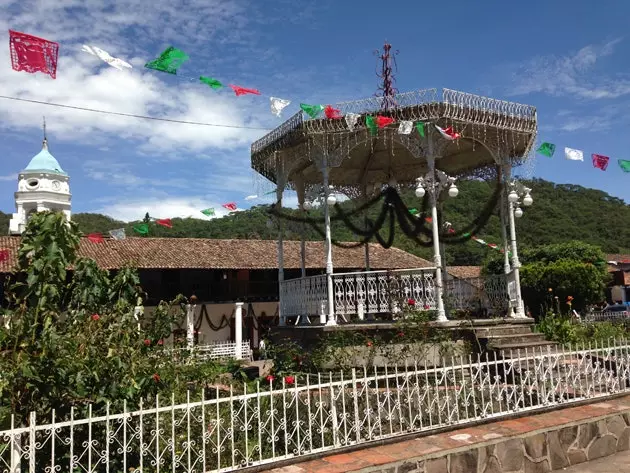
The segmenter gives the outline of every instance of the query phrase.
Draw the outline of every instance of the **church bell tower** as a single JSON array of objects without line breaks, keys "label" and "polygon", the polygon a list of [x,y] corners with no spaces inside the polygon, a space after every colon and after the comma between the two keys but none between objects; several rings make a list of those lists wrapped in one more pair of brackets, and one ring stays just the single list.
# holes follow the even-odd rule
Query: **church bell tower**
[{"label": "church bell tower", "polygon": [[23,232],[30,217],[34,212],[51,210],[63,212],[69,221],[71,216],[71,195],[69,187],[69,176],[62,168],[54,156],[49,152],[46,131],[46,126],[44,120],[44,137],[41,151],[33,157],[24,170],[19,173],[18,180],[18,189],[15,195],[16,212],[12,214],[9,227],[10,234],[18,235]]}]

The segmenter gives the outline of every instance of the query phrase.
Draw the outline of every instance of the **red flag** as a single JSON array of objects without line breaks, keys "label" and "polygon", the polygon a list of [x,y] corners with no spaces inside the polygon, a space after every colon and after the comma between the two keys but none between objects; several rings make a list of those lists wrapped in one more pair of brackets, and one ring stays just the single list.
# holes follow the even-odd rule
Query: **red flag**
[{"label": "red flag", "polygon": [[600,169],[604,172],[607,168],[609,163],[610,158],[606,156],[596,154],[592,154],[592,162],[594,167]]},{"label": "red flag", "polygon": [[0,249],[0,263],[9,260],[9,250],[7,249]]},{"label": "red flag", "polygon": [[256,89],[250,89],[230,84],[229,86],[232,88],[236,95],[237,96],[239,96],[248,94],[261,95],[259,91]]},{"label": "red flag", "polygon": [[156,220],[156,224],[169,228],[172,228],[172,223],[170,218],[166,218],[168,219],[158,219]]},{"label": "red flag", "polygon": [[376,123],[379,128],[382,128],[390,124],[394,123],[394,119],[390,117],[379,116],[377,115],[375,119]]},{"label": "red flag", "polygon": [[448,231],[448,233],[453,234],[455,233],[455,230],[453,228],[449,228]]},{"label": "red flag", "polygon": [[460,138],[461,134],[454,132],[453,128],[450,126],[444,129],[436,125],[436,128],[444,138],[451,141]]},{"label": "red flag", "polygon": [[432,223],[432,217],[427,217],[426,216],[425,221],[428,223]]},{"label": "red flag", "polygon": [[103,235],[100,233],[90,233],[87,237],[90,242],[95,243],[102,243],[104,240]]},{"label": "red flag", "polygon": [[237,209],[237,204],[233,202],[229,202],[231,203],[226,203],[221,205],[228,210],[232,211],[236,211]]},{"label": "red flag", "polygon": [[41,72],[49,75],[55,80],[58,57],[59,44],[51,41],[16,31],[9,30],[10,40],[10,51],[12,64],[12,68],[17,71],[24,71],[30,73]]},{"label": "red flag", "polygon": [[331,105],[327,105],[324,110],[325,116],[329,119],[341,119],[342,117],[340,114],[340,110],[338,109],[333,108]]},{"label": "red flag", "polygon": [[498,248],[497,247],[497,244],[488,244],[488,246],[494,249]]}]

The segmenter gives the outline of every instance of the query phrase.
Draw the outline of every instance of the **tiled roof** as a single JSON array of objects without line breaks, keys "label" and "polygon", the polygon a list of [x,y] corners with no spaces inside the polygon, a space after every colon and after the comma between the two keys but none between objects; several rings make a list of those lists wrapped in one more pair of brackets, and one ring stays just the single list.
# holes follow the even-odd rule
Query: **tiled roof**
[{"label": "tiled roof", "polygon": [[[229,240],[190,238],[152,238],[130,237],[124,240],[105,239],[103,243],[94,243],[84,238],[80,241],[79,256],[93,258],[102,269],[116,269],[128,264],[141,269],[277,269],[277,242],[272,240],[253,240],[235,239]],[[387,250],[376,244],[370,244],[370,269],[399,269],[425,267],[431,267],[430,262],[399,249],[393,248]],[[360,268],[364,267],[364,247],[348,249],[333,246],[333,262],[336,270]],[[306,243],[306,268],[315,269],[325,267],[324,242],[310,242]],[[10,272],[14,265],[20,236],[0,237],[0,250],[9,249],[9,260],[0,263],[0,273]],[[288,269],[300,269],[300,241],[285,241],[284,246],[284,267]]]},{"label": "tiled roof", "polygon": [[448,273],[456,278],[463,279],[476,278],[481,276],[482,266],[450,266],[446,268]]},{"label": "tiled roof", "polygon": [[625,262],[630,262],[630,255],[625,254],[609,254],[607,255],[606,256],[606,261]]}]

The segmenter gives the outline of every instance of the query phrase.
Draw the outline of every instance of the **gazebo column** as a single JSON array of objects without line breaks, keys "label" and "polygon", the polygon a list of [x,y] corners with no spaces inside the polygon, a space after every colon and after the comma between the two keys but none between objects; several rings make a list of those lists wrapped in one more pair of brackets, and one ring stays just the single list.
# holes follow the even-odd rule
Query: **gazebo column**
[{"label": "gazebo column", "polygon": [[[305,199],[305,187],[304,182],[300,180],[295,180],[295,189],[297,194],[299,210],[306,214]],[[300,245],[301,267],[301,276],[302,278],[306,277],[306,244],[304,236],[304,232],[302,230],[300,237]]]},{"label": "gazebo column", "polygon": [[[281,294],[280,287],[284,279],[284,266],[283,243],[283,224],[282,219],[278,219],[278,234],[277,249],[279,294]],[[283,192],[285,184],[284,180],[281,176],[278,180],[276,190],[277,207],[280,212],[282,209],[282,202]],[[286,326],[286,320],[282,310],[282,305],[280,302],[279,307],[279,326]]]},{"label": "gazebo column", "polygon": [[[508,225],[506,213],[510,213],[509,207],[509,203],[507,199],[507,193],[505,188],[502,193],[502,200],[500,208],[501,212],[500,214],[502,238],[502,244],[504,255],[504,273],[509,281],[509,276],[512,270],[509,257],[510,253],[510,244],[506,227]],[[509,307],[507,316],[511,318],[517,318],[517,313],[512,305],[511,300],[508,303]],[[508,300],[509,298],[509,290],[508,292]]]},{"label": "gazebo column", "polygon": [[431,177],[431,181],[429,191],[431,211],[435,274],[435,293],[437,309],[437,322],[444,322],[448,321],[445,312],[443,297],[443,288],[442,259],[440,253],[439,222],[438,221],[438,199],[440,190],[439,181],[436,171],[435,164],[434,137],[434,131],[430,129],[428,135],[428,149],[427,162]]},{"label": "gazebo column", "polygon": [[330,190],[329,185],[329,179],[328,158],[325,152],[323,153],[322,160],[322,170],[324,193],[325,242],[326,261],[327,295],[327,305],[328,319],[326,325],[332,326],[337,324],[334,306],[333,277],[332,244],[330,216],[329,201]]},{"label": "gazebo column", "polygon": [[526,318],[521,292],[520,277],[519,269],[521,265],[518,258],[516,236],[515,226],[514,205],[508,198],[507,201],[510,234],[510,243],[512,255],[512,268],[513,280],[515,285],[516,305],[514,317],[517,318]]}]

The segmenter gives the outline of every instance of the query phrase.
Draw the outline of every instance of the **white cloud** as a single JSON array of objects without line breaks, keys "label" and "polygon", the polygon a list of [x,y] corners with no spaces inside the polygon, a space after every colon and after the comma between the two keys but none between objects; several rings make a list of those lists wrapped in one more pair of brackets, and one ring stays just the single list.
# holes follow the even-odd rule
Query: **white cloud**
[{"label": "white cloud", "polygon": [[620,43],[621,39],[616,39],[601,45],[590,45],[581,49],[574,54],[561,57],[555,56],[538,56],[522,64],[512,66],[512,74],[513,84],[510,88],[509,95],[523,95],[533,93],[544,93],[556,96],[572,96],[584,99],[598,99],[615,98],[630,94],[630,79],[627,75],[613,76],[608,76],[596,70],[597,63],[614,53],[615,47]]},{"label": "white cloud", "polygon": [[15,172],[14,174],[4,175],[0,175],[0,181],[8,181],[17,182],[18,175]]},{"label": "white cloud", "polygon": [[[201,84],[183,80],[175,81],[171,75],[143,68],[143,64],[154,57],[172,40],[188,46],[192,61],[199,58],[192,45],[219,35],[223,41],[244,41],[240,34],[246,22],[243,2],[224,2],[217,0],[192,0],[183,5],[176,2],[147,3],[141,0],[125,0],[112,3],[90,0],[66,0],[55,2],[30,0],[13,2],[2,10],[8,14],[0,26],[9,27],[60,42],[60,54],[56,81],[42,74],[30,74],[11,70],[8,47],[0,49],[0,63],[8,65],[0,69],[0,78],[5,96],[139,115],[148,115],[180,120],[238,126],[260,127],[264,125],[250,112],[252,99],[245,97],[236,98],[229,90],[217,92]],[[42,115],[46,115],[50,134],[60,140],[89,143],[125,139],[135,141],[145,152],[200,151],[210,148],[232,149],[247,146],[265,131],[188,125],[137,119],[0,99],[0,116],[6,129],[23,130],[40,126]],[[82,43],[94,44],[135,65],[132,71],[119,71],[81,50]]]},{"label": "white cloud", "polygon": [[221,204],[210,202],[197,197],[190,198],[145,198],[134,200],[127,199],[98,208],[92,211],[110,216],[115,219],[127,222],[130,221],[141,220],[147,212],[154,218],[174,218],[178,217],[185,218],[190,216],[194,218],[209,220],[213,217],[207,217],[201,213],[201,210],[208,208],[214,208],[216,213],[216,217],[226,216],[229,212],[221,207]]}]

